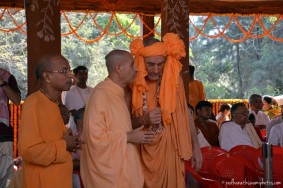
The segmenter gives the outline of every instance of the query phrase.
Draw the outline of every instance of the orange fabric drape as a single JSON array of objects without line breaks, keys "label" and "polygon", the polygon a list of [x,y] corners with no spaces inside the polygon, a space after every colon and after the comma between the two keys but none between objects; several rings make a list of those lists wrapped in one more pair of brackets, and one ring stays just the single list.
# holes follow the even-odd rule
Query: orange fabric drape
[{"label": "orange fabric drape", "polygon": [[162,76],[160,91],[160,104],[164,125],[167,125],[171,123],[171,113],[175,112],[176,104],[176,96],[178,85],[178,77],[182,67],[182,65],[178,60],[186,55],[184,42],[179,38],[177,34],[171,33],[167,33],[163,38],[163,42],[158,42],[150,46],[144,47],[142,40],[138,39],[133,41],[130,46],[131,52],[135,57],[135,64],[137,67],[138,71],[137,75],[133,84],[133,95],[132,102],[133,106],[132,111],[136,116],[142,116],[142,99],[143,101],[142,93],[147,90],[147,85],[145,79],[147,72],[144,63],[144,57],[153,56],[167,56],[167,59],[164,68]]}]

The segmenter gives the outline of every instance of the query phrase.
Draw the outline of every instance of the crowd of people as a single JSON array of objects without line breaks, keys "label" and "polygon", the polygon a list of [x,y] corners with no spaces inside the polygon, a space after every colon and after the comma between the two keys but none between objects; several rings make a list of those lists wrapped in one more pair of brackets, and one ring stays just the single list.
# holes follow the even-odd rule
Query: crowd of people
[{"label": "crowd of people", "polygon": [[[222,104],[216,117],[212,112],[212,104],[206,100],[205,88],[202,83],[194,78],[195,66],[189,65],[189,86],[184,87],[180,74],[182,66],[179,60],[185,56],[185,45],[176,34],[167,33],[162,41],[152,38],[144,40],[136,39],[129,45],[130,52],[123,50],[113,50],[105,56],[105,63],[108,73],[108,77],[93,88],[87,86],[88,70],[85,66],[79,66],[72,70],[67,59],[59,54],[48,54],[41,57],[36,68],[36,77],[40,82],[40,89],[27,97],[23,106],[19,131],[18,150],[23,162],[20,178],[22,188],[67,188],[122,187],[153,188],[164,187],[185,188],[184,160],[189,160],[196,171],[202,167],[202,157],[200,148],[208,146],[220,147],[227,151],[238,145],[246,145],[258,148],[266,138],[275,145],[283,146],[283,114],[272,97],[253,94],[249,97],[249,109],[245,103]],[[0,124],[1,128],[0,137],[0,188],[7,186],[13,175],[13,164],[19,160],[13,161],[13,133],[9,121],[9,100],[18,105],[21,99],[16,80],[12,74],[0,68]],[[267,138],[261,135],[262,128],[267,130]],[[186,99],[185,88],[189,89],[189,95]],[[10,187],[16,187],[12,180]]]}]

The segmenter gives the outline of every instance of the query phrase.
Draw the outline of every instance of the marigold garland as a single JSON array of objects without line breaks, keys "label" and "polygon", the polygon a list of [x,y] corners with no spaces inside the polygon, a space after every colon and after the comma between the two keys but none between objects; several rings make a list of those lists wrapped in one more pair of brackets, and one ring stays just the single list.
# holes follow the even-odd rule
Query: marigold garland
[{"label": "marigold garland", "polygon": [[[82,20],[81,21],[74,30],[66,33],[61,34],[61,36],[66,36],[74,33],[75,30],[76,31],[77,31],[83,23],[87,17],[89,13],[88,12],[87,10],[86,13]],[[67,21],[68,20],[67,16],[65,12],[66,11],[61,11],[61,15],[62,13],[64,17]],[[66,22],[69,24],[69,21]]]},{"label": "marigold garland", "polygon": [[[218,15],[207,14],[207,18],[205,20],[203,25],[200,29],[195,25],[191,19],[189,21],[193,28],[197,31],[196,35],[189,38],[189,40],[193,40],[197,38],[200,35],[205,36],[205,37],[214,39],[220,37],[222,37],[231,42],[242,42],[246,40],[248,38],[261,38],[266,36],[270,37],[273,41],[283,42],[283,38],[278,38],[274,37],[271,33],[277,25],[280,19],[283,20],[283,15],[279,15],[278,14],[277,19],[270,28],[270,29],[267,30],[262,22],[261,17],[261,15],[254,15],[254,19],[248,32],[244,29],[237,18],[238,17],[234,14],[229,15],[230,17],[229,21],[221,32],[219,28],[218,28],[213,16],[217,16]],[[225,32],[229,27],[234,19],[236,24],[240,30],[244,35],[245,36],[240,39],[233,39],[225,35]],[[218,32],[218,34],[210,35],[206,34],[203,32],[209,20],[211,20],[212,23]],[[254,30],[255,26],[258,22],[261,27],[262,27],[264,33],[259,35],[253,35],[252,31]]]},{"label": "marigold garland", "polygon": [[[99,41],[104,35],[117,36],[124,34],[131,38],[144,38],[152,34],[159,36],[162,34],[156,32],[156,29],[159,25],[161,19],[160,16],[158,20],[154,27],[155,28],[150,28],[144,21],[141,15],[146,15],[142,13],[135,13],[134,17],[130,23],[125,27],[123,27],[117,16],[116,12],[109,12],[111,15],[108,23],[105,28],[102,28],[97,22],[96,18],[98,13],[94,11],[86,10],[85,15],[82,19],[76,26],[72,26],[67,16],[65,11],[60,11],[66,21],[70,31],[61,34],[62,37],[74,34],[78,39],[83,41],[87,43],[93,43]],[[275,37],[272,33],[278,24],[280,20],[283,21],[283,15],[277,15],[276,14],[277,18],[269,29],[267,29],[262,20],[263,15],[250,15],[254,17],[249,29],[250,30],[246,30],[239,21],[236,14],[224,15],[231,17],[223,29],[219,28],[213,16],[220,16],[209,13],[204,21],[200,29],[195,25],[191,18],[189,20],[190,24],[196,32],[195,36],[190,36],[189,40],[193,40],[200,36],[200,35],[209,38],[214,39],[220,37],[222,37],[231,42],[242,42],[249,38],[257,38],[268,37],[274,41],[283,42],[283,38],[279,38]],[[95,27],[101,31],[100,35],[94,39],[87,39],[82,37],[78,32],[79,29],[85,21],[89,15]],[[19,31],[26,35],[26,31],[22,28],[26,25],[26,20],[23,24],[18,24],[11,13],[7,7],[1,11],[0,17],[0,22],[6,14],[12,21],[16,28],[0,28],[0,32],[12,32]],[[143,36],[135,36],[129,33],[128,30],[133,24],[138,18],[143,25],[150,31]],[[228,37],[225,33],[233,22],[238,26],[239,30],[243,33],[243,37],[239,39],[235,39]],[[210,20],[217,32],[216,34],[207,34],[203,32]],[[109,32],[109,29],[114,19],[121,31],[114,33]],[[253,31],[257,23],[258,23],[261,28],[263,33],[259,34],[253,34]],[[123,0],[118,0],[119,3],[109,3],[108,0],[102,0],[101,2],[105,4],[110,5],[120,6]]]}]

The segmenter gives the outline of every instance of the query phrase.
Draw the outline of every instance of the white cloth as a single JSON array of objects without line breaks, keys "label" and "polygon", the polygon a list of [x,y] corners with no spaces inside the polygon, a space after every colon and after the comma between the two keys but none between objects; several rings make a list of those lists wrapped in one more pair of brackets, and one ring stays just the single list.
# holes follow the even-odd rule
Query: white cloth
[{"label": "white cloth", "polygon": [[224,121],[229,121],[229,117],[224,115],[222,112],[219,112],[216,117],[216,121],[217,120],[222,117],[223,117]]},{"label": "white cloth", "polygon": [[273,126],[274,127],[276,125],[277,125],[283,122],[283,120],[282,116],[279,116],[279,117],[272,119],[269,123],[266,129],[267,133],[267,140],[270,134],[270,132]]},{"label": "white cloth", "polygon": [[0,142],[0,187],[6,187],[6,181],[10,179],[12,177],[13,171],[13,142],[8,141],[6,142]]},{"label": "white cloth", "polygon": [[72,176],[72,188],[81,188],[79,175],[75,173],[73,173]]},{"label": "white cloth", "polygon": [[270,131],[269,137],[268,138],[268,142],[270,142],[274,145],[280,146],[283,147],[283,123],[279,123],[281,124],[278,124],[272,127]]},{"label": "white cloth", "polygon": [[[66,95],[61,97],[64,98],[63,104],[69,109],[67,110],[78,110],[86,106],[88,99],[92,90],[92,88],[91,87],[87,87],[84,89],[80,88],[77,86],[73,86],[70,90],[63,94],[65,94]],[[76,124],[75,124],[73,116],[70,116],[68,126],[75,130],[76,130]]]},{"label": "white cloth", "polygon": [[198,135],[197,135],[200,147],[200,148],[210,146],[210,145],[206,139],[205,138],[202,132],[199,130],[199,131]]},{"label": "white cloth", "polygon": [[232,121],[230,122],[223,123],[220,129],[219,138],[220,147],[225,150],[228,151],[234,147],[238,145],[246,145],[254,147],[250,137],[249,136],[245,126],[244,130],[243,128],[242,130],[241,126]]},{"label": "white cloth", "polygon": [[253,110],[251,110],[249,111],[255,115],[255,125],[264,125],[268,126],[268,125],[270,121],[270,117],[269,119],[268,115],[261,111],[258,111],[257,115]]}]

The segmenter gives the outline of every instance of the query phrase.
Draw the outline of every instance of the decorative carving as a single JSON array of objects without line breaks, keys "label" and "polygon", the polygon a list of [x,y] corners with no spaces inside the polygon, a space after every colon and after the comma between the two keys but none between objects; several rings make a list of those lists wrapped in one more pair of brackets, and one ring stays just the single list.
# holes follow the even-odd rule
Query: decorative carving
[{"label": "decorative carving", "polygon": [[177,22],[181,22],[179,20],[179,15],[183,15],[181,16],[185,18],[184,22],[186,22],[186,25],[189,25],[189,14],[188,7],[185,1],[186,0],[170,0],[170,3],[169,0],[164,0],[164,3],[165,5],[163,10],[167,12],[166,16],[170,18],[169,20],[168,18],[167,26],[169,29],[169,31],[174,31],[180,36],[178,37],[184,38],[183,34],[177,29],[181,27],[181,25]]},{"label": "decorative carving", "polygon": [[38,4],[37,0],[31,0],[31,4],[30,5],[32,12],[33,12],[37,9],[39,8],[39,4]]},{"label": "decorative carving", "polygon": [[37,32],[37,36],[47,42],[55,40],[54,33],[53,35],[52,22],[53,10],[53,6],[59,6],[60,0],[43,0],[44,2],[48,2],[47,3],[46,7],[45,7],[40,10],[39,5],[39,1],[42,1],[40,0],[31,0],[30,5],[31,10],[34,12],[37,10],[38,12],[39,10],[42,15],[43,13],[43,18],[39,21],[37,22],[36,26],[41,28],[42,29]]}]

